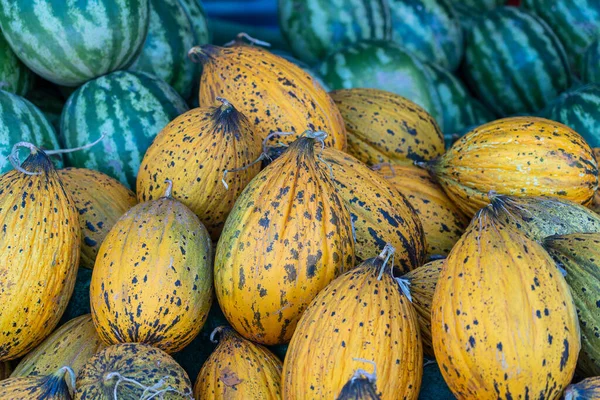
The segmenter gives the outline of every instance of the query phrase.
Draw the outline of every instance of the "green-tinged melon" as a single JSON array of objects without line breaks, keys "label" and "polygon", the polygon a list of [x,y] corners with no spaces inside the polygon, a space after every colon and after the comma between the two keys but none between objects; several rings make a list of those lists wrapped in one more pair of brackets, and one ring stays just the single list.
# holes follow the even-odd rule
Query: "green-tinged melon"
[{"label": "green-tinged melon", "polygon": [[34,75],[19,59],[10,47],[2,33],[0,31],[0,89],[23,96],[31,89],[34,79]]},{"label": "green-tinged melon", "polygon": [[597,38],[600,37],[600,1],[596,0],[522,0],[522,7],[544,20],[563,43],[566,52],[574,69],[577,71],[585,51],[590,44]]},{"label": "green-tinged melon", "polygon": [[400,95],[418,104],[431,114],[438,121],[442,120],[442,107],[430,79],[424,69],[423,63],[416,57],[393,42],[377,41],[366,41],[355,44],[329,56],[320,66],[320,71],[325,81],[333,90],[355,88],[372,88],[386,90]]},{"label": "green-tinged melon", "polygon": [[565,279],[570,287],[580,324],[582,349],[578,359],[578,370],[584,377],[600,376],[600,248],[600,233],[578,233],[561,236],[552,236],[544,240],[544,247],[565,272]]},{"label": "green-tinged melon", "polygon": [[320,61],[329,54],[341,50],[346,46],[361,40],[391,40],[391,18],[388,0],[279,0],[279,19],[281,31],[292,49],[293,53],[302,60],[312,65]]},{"label": "green-tinged melon", "polygon": [[[41,111],[29,101],[24,98],[8,92],[0,90],[0,174],[14,169],[7,158],[11,151],[14,144],[23,141],[30,142],[41,148],[49,150],[59,148],[59,143],[54,129]],[[62,157],[52,157],[57,167],[62,167]]]},{"label": "green-tinged melon", "polygon": [[66,86],[77,86],[89,80],[119,69],[125,68],[134,61],[142,47],[148,30],[149,14],[149,0],[105,0],[83,1],[48,0],[44,1],[20,0],[0,0],[0,26],[7,40],[17,55],[29,68],[49,81]]},{"label": "green-tinged melon", "polygon": [[138,169],[145,152],[158,132],[172,120],[188,109],[187,105],[174,89],[163,81],[146,74],[122,71],[118,71],[86,83],[71,95],[64,108],[61,118],[61,134],[68,147],[77,147],[94,141],[104,134],[102,142],[88,150],[71,153],[67,157],[71,166],[98,170],[111,176],[130,188],[134,188]]},{"label": "green-tinged melon", "polygon": [[208,38],[206,22],[202,23],[205,29],[201,32],[197,32],[192,20],[192,16],[187,13],[193,10],[196,19],[203,19],[201,7],[199,3],[188,0],[186,7],[181,0],[150,0],[150,23],[147,37],[142,51],[139,57],[129,69],[133,71],[145,72],[154,75],[168,83],[184,98],[189,98],[195,86],[194,84],[199,67],[188,58],[187,53],[192,46],[207,44]]},{"label": "green-tinged melon", "polygon": [[544,21],[534,15],[515,7],[500,7],[489,12],[468,31],[464,65],[466,78],[478,97],[495,113],[501,116],[535,112],[543,107],[571,85],[570,67],[562,44]]},{"label": "green-tinged melon", "polygon": [[426,61],[434,63],[450,70],[455,70],[461,61],[463,53],[463,34],[460,23],[449,0],[390,0],[390,8],[392,13],[393,31],[393,40]]},{"label": "green-tinged melon", "polygon": [[588,143],[592,147],[600,147],[600,84],[588,84],[565,92],[552,102],[540,113],[542,117],[563,123],[571,128],[582,136]]}]

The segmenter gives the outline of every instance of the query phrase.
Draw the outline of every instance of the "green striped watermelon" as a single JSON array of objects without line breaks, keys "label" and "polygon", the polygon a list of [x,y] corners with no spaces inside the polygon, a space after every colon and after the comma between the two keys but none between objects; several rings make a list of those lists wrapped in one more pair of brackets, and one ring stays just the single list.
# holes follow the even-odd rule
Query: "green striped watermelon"
[{"label": "green striped watermelon", "polygon": [[68,154],[67,159],[71,166],[88,168],[98,170],[112,176],[131,188],[135,188],[135,181],[138,169],[145,152],[158,132],[169,122],[189,108],[176,91],[163,81],[147,74],[122,71],[117,71],[84,84],[70,96],[63,110],[61,118],[61,136],[68,147],[77,147],[94,141],[104,134],[104,140],[87,151],[81,151]]},{"label": "green striped watermelon", "polygon": [[20,61],[12,50],[0,31],[0,89],[22,96],[26,94],[32,87],[34,79],[33,73]]},{"label": "green striped watermelon", "polygon": [[192,92],[194,79],[198,73],[198,64],[193,63],[186,54],[193,46],[205,44],[208,42],[198,42],[198,38],[207,39],[206,23],[204,23],[205,32],[196,32],[191,17],[187,13],[191,6],[195,6],[196,14],[203,15],[199,3],[189,3],[187,7],[183,6],[182,0],[150,0],[150,23],[144,47],[139,57],[129,69],[133,71],[144,72],[154,75],[168,83],[180,94],[185,98],[189,98]]},{"label": "green striped watermelon", "polygon": [[210,43],[210,32],[208,26],[207,17],[204,9],[201,0],[178,0],[181,5],[184,9],[192,25],[194,35],[195,43],[200,44],[205,44]]},{"label": "green striped watermelon", "polygon": [[391,18],[388,0],[279,0],[279,19],[281,31],[288,42],[294,54],[301,60],[313,65],[321,61],[329,54],[337,51],[349,44],[362,40],[389,40],[391,36]]},{"label": "green striped watermelon", "polygon": [[321,64],[319,71],[328,85],[333,90],[355,88],[373,88],[385,90],[401,95],[418,104],[428,111],[437,121],[442,121],[442,107],[434,86],[425,70],[423,62],[393,42],[377,41],[363,41],[350,46],[339,52],[332,54]]},{"label": "green striped watermelon", "polygon": [[444,135],[451,135],[462,133],[467,129],[494,120],[495,116],[488,110],[476,99],[472,96],[460,80],[450,72],[434,64],[425,64],[426,70],[430,76],[442,105],[443,115],[441,124]]},{"label": "green striped watermelon", "polygon": [[499,7],[506,4],[506,0],[452,0],[453,5],[463,5],[471,8],[476,10],[483,11],[490,10],[494,8]]},{"label": "green striped watermelon", "polygon": [[588,143],[592,147],[600,147],[600,85],[596,84],[587,84],[566,92],[562,94],[538,114],[543,117],[565,124],[581,135]]},{"label": "green striped watermelon", "polygon": [[581,72],[581,77],[584,82],[595,83],[600,83],[600,38],[591,44],[586,51],[582,61]]},{"label": "green striped watermelon", "polygon": [[485,13],[480,10],[468,5],[461,2],[456,2],[452,4],[452,6],[454,11],[463,31],[463,37],[466,37],[467,31],[471,29],[474,25]]},{"label": "green striped watermelon", "polygon": [[522,0],[522,7],[534,14],[538,16],[546,22],[562,42],[569,58],[573,68],[578,70],[584,53],[587,48],[596,38],[600,37],[600,0]]},{"label": "green striped watermelon", "polygon": [[[0,90],[0,174],[14,169],[6,157],[11,153],[13,145],[19,142],[24,141],[29,142],[44,149],[60,149],[55,131],[42,112],[29,101],[15,94]],[[60,168],[62,165],[62,158],[57,156],[55,165]]]},{"label": "green striped watermelon", "polygon": [[463,34],[461,25],[451,5],[448,0],[390,0],[390,8],[392,13],[393,33],[393,40],[415,54],[425,61],[437,64],[449,70],[455,70],[460,64],[463,53]]},{"label": "green striped watermelon", "polygon": [[570,69],[562,44],[547,25],[536,16],[515,7],[501,7],[490,11],[468,31],[465,62],[465,77],[477,95],[488,108],[498,115],[503,116],[526,112],[534,112],[542,108],[563,91],[568,88],[571,82]]},{"label": "green striped watermelon", "polygon": [[64,86],[77,86],[91,79],[128,66],[134,61],[143,45],[148,27],[149,15],[148,0],[104,0],[82,1],[52,0],[37,1],[29,0],[0,0],[0,27],[14,51],[25,64],[35,72],[50,81]]}]

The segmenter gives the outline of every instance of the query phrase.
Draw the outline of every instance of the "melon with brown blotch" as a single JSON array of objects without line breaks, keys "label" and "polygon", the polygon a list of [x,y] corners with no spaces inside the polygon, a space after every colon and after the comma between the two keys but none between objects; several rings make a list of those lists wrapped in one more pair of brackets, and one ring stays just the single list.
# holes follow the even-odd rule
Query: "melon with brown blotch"
[{"label": "melon with brown blotch", "polygon": [[220,306],[230,324],[244,337],[262,344],[282,344],[288,342],[302,313],[314,297],[335,277],[354,266],[354,244],[351,218],[342,198],[337,192],[328,168],[322,166],[323,162],[317,157],[323,137],[314,133],[308,133],[292,143],[283,154],[256,176],[242,192],[228,218],[217,246],[214,271],[215,289]]},{"label": "melon with brown blotch", "polygon": [[377,256],[377,249],[381,249],[387,242],[394,247],[396,264],[402,271],[406,272],[419,266],[425,261],[426,241],[420,219],[416,217],[414,209],[409,201],[380,175],[370,169],[357,159],[341,151],[326,147],[322,152],[320,167],[333,178],[339,195],[343,198],[352,218],[355,237],[355,253],[357,261],[361,261]]},{"label": "melon with brown blotch", "polygon": [[484,207],[476,216],[448,256],[437,283],[432,305],[432,340],[436,359],[446,383],[457,398],[489,399],[504,398],[533,398],[558,399],[573,377],[580,348],[580,333],[576,310],[567,284],[550,256],[541,246],[495,216],[491,207]]},{"label": "melon with brown blotch", "polygon": [[250,181],[260,170],[260,163],[252,164],[262,153],[260,136],[255,133],[256,127],[240,112],[223,98],[221,103],[191,110],[176,118],[159,133],[145,154],[137,176],[137,195],[141,202],[151,200],[163,195],[166,180],[174,181],[173,197],[187,206],[197,215],[208,230],[213,240],[217,241],[227,217],[240,193]]},{"label": "melon with brown blotch", "polygon": [[85,314],[69,321],[55,331],[38,346],[21,360],[12,373],[10,377],[41,376],[51,374],[63,366],[70,366],[76,375],[83,365],[98,351],[105,347],[100,340],[93,324],[91,314]]},{"label": "melon with brown blotch", "polygon": [[104,240],[94,267],[90,285],[90,302],[94,324],[102,341],[107,345],[126,342],[136,342],[149,344],[170,353],[183,349],[197,336],[206,320],[212,303],[212,260],[211,241],[207,231],[195,214],[184,205],[171,197],[171,183],[168,183],[163,197],[136,205],[119,219]]},{"label": "melon with brown blotch", "polygon": [[393,93],[378,89],[362,88],[335,90],[330,94],[338,107],[345,122],[348,136],[348,147],[347,152],[368,165],[373,165],[385,162],[401,163],[411,165],[415,161],[426,161],[437,157],[444,153],[444,137],[434,118],[421,107],[408,99]]},{"label": "melon with brown blotch", "polygon": [[273,353],[263,346],[243,338],[230,327],[221,326],[216,328],[211,335],[211,340],[218,342],[217,347],[205,362],[197,378],[194,388],[194,398],[199,399],[227,400],[266,399],[281,399],[281,377],[282,363]]},{"label": "melon with brown blotch", "polygon": [[392,274],[391,256],[394,250],[387,245],[379,256],[365,261],[355,268],[338,277],[316,296],[301,318],[286,353],[282,378],[284,398],[289,400],[313,398],[328,399],[338,396],[348,381],[366,360],[375,364],[377,368],[377,393],[383,400],[402,398],[409,400],[418,398],[422,378],[423,354],[416,312]]},{"label": "melon with brown blotch", "polygon": [[403,275],[401,279],[406,280],[408,285],[412,303],[416,311],[423,343],[424,352],[429,356],[434,357],[432,345],[431,326],[431,308],[437,282],[444,265],[444,259],[432,261]]},{"label": "melon with brown blotch", "polygon": [[[300,134],[308,129],[326,131],[329,135],[324,144],[342,150],[346,149],[347,143],[344,121],[337,107],[329,95],[313,77],[299,67],[283,58],[257,46],[246,45],[236,41],[232,47],[221,47],[209,44],[191,49],[189,53],[191,58],[200,62],[203,70],[201,78],[199,94],[199,103],[201,107],[211,106],[216,103],[218,97],[226,98],[235,108],[241,112],[253,123],[260,138],[264,139],[274,132],[293,132]],[[272,140],[289,143],[296,138],[276,135]]]},{"label": "melon with brown blotch", "polygon": [[0,398],[14,400],[71,400],[75,385],[75,374],[67,365],[47,375],[17,377],[13,377],[0,381]]},{"label": "melon with brown blotch", "polygon": [[378,171],[395,189],[404,194],[415,210],[423,226],[427,245],[427,255],[432,256],[447,255],[463,233],[468,224],[469,220],[448,197],[440,185],[423,169],[411,165],[385,164],[374,165],[373,169]]},{"label": "melon with brown blotch", "polygon": [[98,171],[81,168],[66,168],[57,171],[66,190],[71,194],[77,208],[79,216],[79,223],[82,233],[80,265],[87,268],[93,268],[99,247],[114,224],[125,212],[136,204],[135,195],[118,181]]},{"label": "melon with brown blotch", "polygon": [[0,210],[2,210],[0,224],[0,250],[4,259],[0,271],[0,333],[0,362],[17,358],[27,353],[43,340],[57,325],[73,291],[80,254],[80,233],[77,211],[72,197],[64,188],[61,180],[45,152],[32,145],[22,144],[30,149],[30,155],[19,167],[13,159],[18,168],[0,176]]},{"label": "melon with brown blotch", "polygon": [[192,388],[189,378],[184,370],[173,358],[163,351],[155,347],[139,343],[120,343],[106,348],[97,353],[85,364],[78,375],[76,383],[75,400],[149,399],[154,398],[163,398],[171,400],[190,400],[192,396]]},{"label": "melon with brown blotch", "polygon": [[487,195],[492,189],[499,194],[518,196],[549,196],[573,201],[587,206],[591,203],[598,186],[598,166],[591,149],[582,137],[570,128],[557,122],[535,117],[526,116],[500,119],[480,126],[469,132],[461,138],[442,156],[424,165],[435,177],[453,202],[468,216],[472,216],[482,207],[489,203]]}]

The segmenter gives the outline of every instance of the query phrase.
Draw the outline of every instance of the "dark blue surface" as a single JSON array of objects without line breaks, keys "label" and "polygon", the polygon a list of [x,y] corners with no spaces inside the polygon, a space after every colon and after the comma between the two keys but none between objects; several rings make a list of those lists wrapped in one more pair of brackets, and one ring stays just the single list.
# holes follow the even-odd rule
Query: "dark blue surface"
[{"label": "dark blue surface", "polygon": [[262,26],[275,27],[277,24],[277,0],[203,0],[202,2],[209,17],[217,18],[243,24],[249,24],[257,26]]}]

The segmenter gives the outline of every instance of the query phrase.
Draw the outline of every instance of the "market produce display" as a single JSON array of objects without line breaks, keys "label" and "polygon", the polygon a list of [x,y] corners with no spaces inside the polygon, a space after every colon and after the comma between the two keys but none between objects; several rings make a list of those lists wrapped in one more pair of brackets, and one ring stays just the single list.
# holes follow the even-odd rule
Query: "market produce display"
[{"label": "market produce display", "polygon": [[[600,155],[600,3],[594,0],[155,0],[0,0],[0,399],[55,400],[312,400],[433,400],[600,399],[600,193],[597,186]],[[237,22],[223,18],[237,9]]]}]

